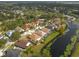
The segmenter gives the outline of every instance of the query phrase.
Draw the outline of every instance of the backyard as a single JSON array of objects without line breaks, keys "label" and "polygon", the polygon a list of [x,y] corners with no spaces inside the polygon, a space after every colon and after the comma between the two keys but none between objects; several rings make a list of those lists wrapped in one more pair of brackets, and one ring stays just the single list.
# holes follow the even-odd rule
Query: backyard
[{"label": "backyard", "polygon": [[27,49],[27,47],[25,51],[23,51],[21,56],[34,56],[38,57],[39,55],[39,57],[43,55],[41,55],[41,50],[44,46],[48,44],[48,42],[49,42],[58,35],[59,35],[59,32],[53,31],[55,32],[53,32],[48,36],[44,38],[44,42],[39,43],[36,45],[34,45]]}]

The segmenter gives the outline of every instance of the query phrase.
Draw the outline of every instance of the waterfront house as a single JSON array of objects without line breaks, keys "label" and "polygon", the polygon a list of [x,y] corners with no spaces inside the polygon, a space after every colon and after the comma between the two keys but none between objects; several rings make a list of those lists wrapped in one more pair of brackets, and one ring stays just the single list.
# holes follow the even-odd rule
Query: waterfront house
[{"label": "waterfront house", "polygon": [[47,34],[48,33],[50,32],[50,29],[46,28],[43,28],[40,30]]},{"label": "waterfront house", "polygon": [[32,41],[38,41],[42,38],[40,36],[34,33],[33,33],[27,37]]},{"label": "waterfront house", "polygon": [[24,49],[30,45],[32,43],[27,39],[23,39],[16,41],[15,46],[20,48]]},{"label": "waterfront house", "polygon": [[40,30],[38,31],[35,32],[35,33],[40,36],[42,37],[46,34]]}]

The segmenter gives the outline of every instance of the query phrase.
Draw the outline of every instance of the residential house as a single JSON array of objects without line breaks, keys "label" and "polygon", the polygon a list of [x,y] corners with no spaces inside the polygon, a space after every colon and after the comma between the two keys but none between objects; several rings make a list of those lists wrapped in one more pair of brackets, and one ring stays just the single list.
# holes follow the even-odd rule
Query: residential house
[{"label": "residential house", "polygon": [[44,19],[38,19],[39,22],[42,23],[46,20]]},{"label": "residential house", "polygon": [[45,20],[46,19],[38,19],[38,21],[37,21],[39,25],[43,24]]},{"label": "residential house", "polygon": [[57,29],[58,28],[56,24],[53,23],[51,26],[52,26],[52,29]]},{"label": "residential house", "polygon": [[37,19],[39,20],[34,20],[34,21],[30,23],[26,23],[23,27],[24,30],[28,31],[30,29],[34,28],[38,26],[45,21],[43,20],[45,19]]},{"label": "residential house", "polygon": [[25,39],[18,40],[15,44],[15,46],[20,48],[24,49],[30,45],[31,43],[27,38]]},{"label": "residential house", "polygon": [[27,30],[31,29],[32,25],[31,23],[26,23],[23,27],[24,30],[29,31]]},{"label": "residential house", "polygon": [[4,37],[1,33],[0,35],[0,39],[3,39]]},{"label": "residential house", "polygon": [[57,18],[54,19],[52,23],[54,27],[54,29],[58,29],[57,30],[61,27],[61,19],[57,17]]},{"label": "residential house", "polygon": [[55,23],[53,24],[60,25],[61,23],[61,19],[59,18],[55,18],[53,22]]},{"label": "residential house", "polygon": [[38,31],[35,32],[35,33],[40,36],[42,37],[46,34],[40,30]]},{"label": "residential house", "polygon": [[33,20],[35,21],[31,22],[32,26],[35,27],[39,26],[41,22],[40,20]]},{"label": "residential house", "polygon": [[20,28],[22,27],[17,26],[15,29],[15,31],[22,32],[24,32],[24,29]]},{"label": "residential house", "polygon": [[37,41],[41,40],[41,37],[38,35],[34,33],[33,33],[27,37],[32,41]]},{"label": "residential house", "polygon": [[53,30],[55,29],[55,24],[51,24],[47,26],[48,29]]},{"label": "residential house", "polygon": [[31,23],[33,28],[34,28],[39,25],[37,23],[36,21]]},{"label": "residential house", "polygon": [[46,34],[48,34],[50,31],[51,30],[47,28],[44,28],[40,30]]},{"label": "residential house", "polygon": [[8,37],[12,37],[11,36],[13,33],[14,32],[16,31],[14,30],[10,30],[6,32],[6,34]]}]

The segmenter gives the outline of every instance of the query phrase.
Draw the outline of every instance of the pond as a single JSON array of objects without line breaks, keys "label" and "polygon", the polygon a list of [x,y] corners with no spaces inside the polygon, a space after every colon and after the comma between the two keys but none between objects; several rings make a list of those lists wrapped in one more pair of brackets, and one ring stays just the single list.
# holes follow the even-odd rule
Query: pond
[{"label": "pond", "polygon": [[72,36],[76,34],[76,30],[78,29],[77,26],[78,28],[77,24],[75,24],[72,22],[68,22],[69,27],[69,31],[65,33],[65,34],[60,37],[58,37],[56,41],[52,44],[51,49],[52,58],[53,57],[58,57],[63,54],[63,53],[66,48],[66,46],[69,42],[70,44],[70,38],[71,40]]}]

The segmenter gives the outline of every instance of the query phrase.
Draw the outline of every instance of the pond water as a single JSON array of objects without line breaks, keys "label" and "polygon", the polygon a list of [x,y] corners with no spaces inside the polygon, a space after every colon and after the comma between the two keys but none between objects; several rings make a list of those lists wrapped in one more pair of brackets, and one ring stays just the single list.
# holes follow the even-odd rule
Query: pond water
[{"label": "pond water", "polygon": [[60,37],[58,37],[56,41],[52,44],[51,49],[51,53],[53,57],[58,57],[63,54],[63,53],[65,49],[67,44],[70,43],[70,39],[71,39],[74,34],[75,36],[76,30],[77,30],[79,26],[76,26],[78,25],[73,23],[73,22],[68,22],[69,27],[69,31],[65,33],[65,34]]}]

